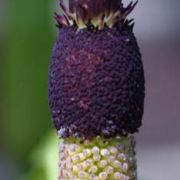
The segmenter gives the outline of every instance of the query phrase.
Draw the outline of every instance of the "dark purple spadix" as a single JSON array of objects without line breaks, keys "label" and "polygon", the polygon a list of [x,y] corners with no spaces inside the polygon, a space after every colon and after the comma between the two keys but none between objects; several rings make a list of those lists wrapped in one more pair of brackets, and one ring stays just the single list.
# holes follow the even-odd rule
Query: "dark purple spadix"
[{"label": "dark purple spadix", "polygon": [[133,27],[132,20],[128,21],[126,17],[132,10],[136,4],[131,3],[128,7],[124,8],[121,0],[99,0],[95,1],[85,0],[71,0],[66,6],[62,0],[60,4],[63,11],[62,15],[56,15],[59,27],[59,31],[52,55],[49,73],[49,100],[53,121],[61,137],[68,137],[72,136],[76,137],[91,138],[97,136],[112,137],[120,135],[124,135],[137,132],[141,124],[143,112],[145,91],[144,84],[144,74],[141,56],[136,40],[133,33]]}]

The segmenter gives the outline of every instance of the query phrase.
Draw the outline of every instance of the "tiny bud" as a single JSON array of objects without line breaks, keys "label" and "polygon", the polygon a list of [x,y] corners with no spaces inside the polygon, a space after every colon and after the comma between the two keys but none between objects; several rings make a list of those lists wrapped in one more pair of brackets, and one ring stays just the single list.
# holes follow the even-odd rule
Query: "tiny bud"
[{"label": "tiny bud", "polygon": [[122,167],[123,171],[127,172],[128,168],[128,164],[127,163],[123,163]]},{"label": "tiny bud", "polygon": [[109,166],[106,168],[106,172],[109,174],[112,174],[114,171],[113,167]]},{"label": "tiny bud", "polygon": [[122,163],[116,160],[113,162],[113,166],[116,168],[122,168]]},{"label": "tiny bud", "polygon": [[63,177],[68,178],[69,176],[68,171],[64,170],[61,172],[63,173]]},{"label": "tiny bud", "polygon": [[108,150],[106,149],[102,149],[101,151],[101,155],[104,156],[108,156],[110,154]]},{"label": "tiny bud", "polygon": [[75,163],[79,162],[80,160],[80,159],[79,155],[76,155],[72,157],[72,162]]},{"label": "tiny bud", "polygon": [[91,164],[86,161],[82,163],[83,170],[87,170],[89,167],[90,165]]},{"label": "tiny bud", "polygon": [[83,155],[86,157],[90,157],[91,155],[91,150],[89,149],[84,149],[83,151]]},{"label": "tiny bud", "polygon": [[110,153],[113,154],[117,154],[118,153],[118,149],[115,147],[111,147],[110,149]]},{"label": "tiny bud", "polygon": [[100,161],[101,158],[100,155],[94,155],[93,157],[94,161]]},{"label": "tiny bud", "polygon": [[107,178],[107,173],[105,172],[101,172],[99,175],[100,180],[106,180]]},{"label": "tiny bud", "polygon": [[121,153],[120,152],[117,156],[118,159],[124,161],[127,159],[125,154]]},{"label": "tiny bud", "polygon": [[90,179],[94,180],[99,180],[99,177],[95,176]]},{"label": "tiny bud", "polygon": [[103,168],[104,167],[107,165],[107,161],[106,160],[102,160],[99,162],[99,166]]},{"label": "tiny bud", "polygon": [[70,146],[68,152],[70,155],[74,154],[75,153],[77,149],[77,145],[73,144],[71,145]]},{"label": "tiny bud", "polygon": [[86,179],[88,178],[88,174],[86,172],[82,171],[80,171],[78,175],[79,175],[79,178]]},{"label": "tiny bud", "polygon": [[77,167],[79,170],[83,170],[83,168],[81,164],[77,164]]},{"label": "tiny bud", "polygon": [[79,153],[80,162],[81,161],[82,161],[86,159],[86,158],[83,153]]},{"label": "tiny bud", "polygon": [[99,170],[98,169],[96,166],[92,166],[92,168],[91,166],[88,172],[91,173],[95,173]]},{"label": "tiny bud", "polygon": [[79,172],[79,168],[77,166],[73,166],[72,169],[73,169],[73,173],[78,173]]},{"label": "tiny bud", "polygon": [[109,163],[111,163],[115,161],[115,157],[113,156],[109,156],[107,160],[108,160]]},{"label": "tiny bud", "polygon": [[91,159],[87,159],[86,161],[89,165],[89,166],[93,165],[93,160]]},{"label": "tiny bud", "polygon": [[115,180],[125,180],[125,177],[122,173],[116,172],[115,171],[114,176]]},{"label": "tiny bud", "polygon": [[130,177],[126,176],[125,176],[124,180],[130,180]]},{"label": "tiny bud", "polygon": [[92,153],[94,154],[98,154],[100,151],[98,147],[96,145],[94,148],[93,146]]}]

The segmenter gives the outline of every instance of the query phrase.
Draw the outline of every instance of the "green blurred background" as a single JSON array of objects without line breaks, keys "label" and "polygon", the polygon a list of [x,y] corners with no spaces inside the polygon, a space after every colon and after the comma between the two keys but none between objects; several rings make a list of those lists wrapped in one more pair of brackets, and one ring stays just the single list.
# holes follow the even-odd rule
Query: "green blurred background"
[{"label": "green blurred background", "polygon": [[[58,141],[51,119],[48,104],[47,93],[48,71],[48,66],[57,30],[53,17],[53,13],[59,11],[58,0],[0,0],[0,180],[56,180],[58,162],[57,151]],[[180,125],[180,82],[180,50],[180,23],[179,19],[180,15],[180,0],[156,0],[146,1],[140,0],[131,17],[135,18],[135,32],[143,57],[146,80],[146,94],[145,109],[142,128],[136,137],[137,139],[137,152],[139,180],[164,180],[179,179],[180,155],[180,133],[179,129]],[[131,0],[123,0],[126,4]]]},{"label": "green blurred background", "polygon": [[[50,145],[56,148],[56,135],[51,122],[47,96],[48,68],[51,52],[55,37],[55,23],[53,19],[53,13],[58,6],[57,1],[49,0],[22,0],[4,1],[0,0],[0,68],[1,88],[0,117],[1,121],[0,132],[0,136],[1,140],[0,144],[1,167],[3,165],[4,173],[2,169],[0,173],[0,179],[28,179],[52,179],[47,176],[52,166],[46,169],[44,162],[48,159],[46,164],[50,164],[50,159],[47,158],[51,150],[45,154]],[[48,158],[57,157],[56,151]],[[54,164],[53,169],[55,169],[57,164]]]},{"label": "green blurred background", "polygon": [[[50,119],[47,103],[47,72],[53,36],[50,27],[50,20],[48,11],[49,3],[47,0],[37,1],[32,1],[16,0],[8,3],[8,17],[6,33],[5,54],[5,60],[3,63],[4,68],[3,71],[3,84],[4,90],[3,101],[4,103],[3,110],[6,121],[5,126],[6,139],[14,153],[20,154],[19,158],[24,159],[28,152],[40,139],[47,131],[51,126],[49,119]],[[20,148],[23,142],[24,149]],[[10,121],[12,125],[8,125]]]}]

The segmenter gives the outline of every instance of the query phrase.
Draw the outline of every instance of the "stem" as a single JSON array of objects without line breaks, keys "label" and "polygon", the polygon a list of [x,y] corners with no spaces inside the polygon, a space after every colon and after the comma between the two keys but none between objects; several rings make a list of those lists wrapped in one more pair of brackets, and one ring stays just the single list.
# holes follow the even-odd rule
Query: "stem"
[{"label": "stem", "polygon": [[101,180],[137,180],[137,170],[135,156],[135,151],[134,149],[135,145],[135,141],[133,136],[129,136],[127,137],[123,137],[107,138],[97,137],[92,140],[84,140],[76,138],[70,138],[62,140],[59,145],[59,175],[58,180]]}]

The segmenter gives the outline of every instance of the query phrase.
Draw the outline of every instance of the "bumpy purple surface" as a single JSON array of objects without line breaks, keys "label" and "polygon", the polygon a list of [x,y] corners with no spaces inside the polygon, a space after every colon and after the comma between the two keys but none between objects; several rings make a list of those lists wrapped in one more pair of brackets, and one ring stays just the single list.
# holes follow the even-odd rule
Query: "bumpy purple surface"
[{"label": "bumpy purple surface", "polygon": [[59,30],[59,34],[54,48],[50,67],[49,78],[49,101],[53,120],[56,128],[62,137],[67,137],[71,136],[80,137],[91,138],[98,135],[109,137],[137,132],[141,124],[144,102],[144,75],[140,52],[130,26],[127,25],[120,29],[116,27],[109,29],[107,28],[102,31],[92,32],[86,29],[78,31],[74,27],[63,28]]}]

